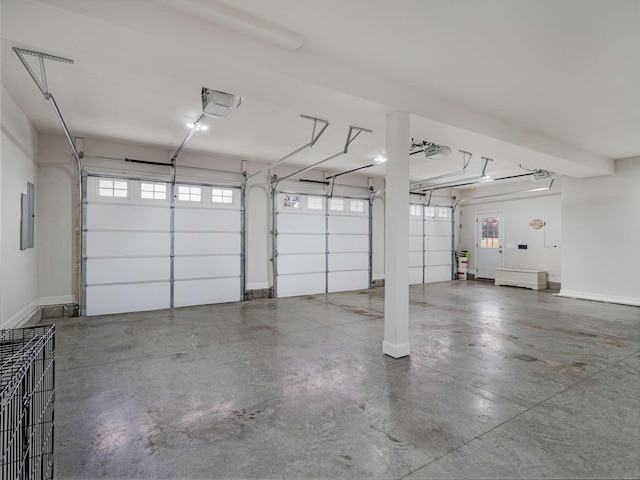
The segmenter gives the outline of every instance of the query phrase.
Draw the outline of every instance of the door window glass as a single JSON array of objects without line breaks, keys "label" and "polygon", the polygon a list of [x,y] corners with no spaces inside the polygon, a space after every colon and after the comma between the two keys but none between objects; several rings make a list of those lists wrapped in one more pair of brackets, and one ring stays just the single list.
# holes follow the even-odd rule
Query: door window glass
[{"label": "door window glass", "polygon": [[482,218],[482,229],[481,248],[488,248],[495,249],[499,248],[499,218],[495,217],[489,217],[487,218]]}]

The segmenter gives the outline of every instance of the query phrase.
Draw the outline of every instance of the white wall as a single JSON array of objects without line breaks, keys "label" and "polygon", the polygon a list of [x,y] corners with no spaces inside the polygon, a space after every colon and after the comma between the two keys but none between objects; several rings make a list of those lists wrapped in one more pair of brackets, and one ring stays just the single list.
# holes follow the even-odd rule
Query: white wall
[{"label": "white wall", "polygon": [[[38,139],[38,133],[3,85],[1,99],[0,198],[0,328],[12,328],[28,318],[38,307],[37,275],[37,253],[39,242],[35,241],[35,248],[20,251],[21,194],[27,192],[27,182],[34,183],[36,200],[39,195],[35,163]],[[36,212],[36,233],[38,229],[38,217]]]},{"label": "white wall", "polygon": [[562,235],[564,244],[562,262],[563,279],[561,295],[580,298],[640,305],[640,256],[637,249],[640,244],[640,157],[616,161],[616,171],[615,175],[586,179],[564,179],[562,198],[562,214],[563,222]]},{"label": "white wall", "polygon": [[[460,248],[470,252],[469,273],[476,273],[476,213],[493,212],[503,212],[505,233],[504,258],[505,267],[513,268],[532,269],[546,271],[550,282],[561,282],[561,252],[562,248],[561,227],[561,182],[557,179],[550,191],[466,201],[458,207],[456,249]],[[458,192],[458,198],[470,199],[476,197],[537,188],[548,186],[547,180],[534,182],[526,180],[493,187],[484,187],[471,190],[462,190]],[[532,229],[528,223],[535,219],[541,219],[547,224],[539,230]],[[524,250],[517,249],[517,244],[526,244],[528,248]]]},{"label": "white wall", "polygon": [[38,287],[41,305],[49,305],[74,303],[74,274],[75,270],[74,251],[74,219],[76,200],[74,169],[74,162],[68,142],[63,136],[46,134],[40,134],[37,175],[38,179],[38,193],[36,197],[36,213],[38,220],[38,227],[35,240],[38,245]]}]

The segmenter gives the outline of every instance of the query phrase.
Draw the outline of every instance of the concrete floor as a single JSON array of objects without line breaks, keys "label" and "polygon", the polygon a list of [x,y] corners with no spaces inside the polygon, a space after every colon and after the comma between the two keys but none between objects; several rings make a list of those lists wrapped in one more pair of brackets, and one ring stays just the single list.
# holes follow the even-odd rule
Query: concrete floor
[{"label": "concrete floor", "polygon": [[383,326],[383,289],[359,292],[249,302],[90,318],[62,319],[57,323],[56,478],[386,478],[640,478],[640,308],[554,297],[550,294],[469,281],[411,287],[411,357],[394,361],[381,353]]}]

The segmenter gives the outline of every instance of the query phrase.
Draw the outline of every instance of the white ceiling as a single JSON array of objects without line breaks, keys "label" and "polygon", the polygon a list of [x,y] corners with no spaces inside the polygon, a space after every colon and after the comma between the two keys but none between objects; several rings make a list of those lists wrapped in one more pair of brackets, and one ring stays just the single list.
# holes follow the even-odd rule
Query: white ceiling
[{"label": "white ceiling", "polygon": [[[307,165],[342,150],[349,124],[374,129],[373,135],[362,134],[353,144],[350,154],[326,164],[323,170],[340,171],[367,164],[384,149],[384,115],[395,108],[412,112],[412,136],[474,152],[473,169],[481,169],[480,155],[495,158],[489,169],[494,176],[519,173],[518,163],[580,177],[610,173],[614,167],[610,159],[640,155],[640,1],[465,0],[313,0],[170,0],[113,2],[106,0],[2,0],[2,82],[41,132],[61,132],[54,115],[11,50],[14,45],[75,59],[75,65],[47,62],[48,83],[74,135],[144,143],[174,149],[188,133],[185,125],[200,115],[200,88],[204,86],[245,96],[244,104],[226,120],[208,120],[210,131],[197,133],[189,144],[189,149],[262,162],[272,162],[309,141],[312,125],[298,116],[304,114],[327,118],[332,124],[314,148],[291,160],[292,164]],[[412,156],[413,181],[459,167],[459,155],[440,163],[418,159]],[[383,175],[384,166],[365,170],[367,175]],[[298,39],[304,44],[296,51],[287,47]]]}]

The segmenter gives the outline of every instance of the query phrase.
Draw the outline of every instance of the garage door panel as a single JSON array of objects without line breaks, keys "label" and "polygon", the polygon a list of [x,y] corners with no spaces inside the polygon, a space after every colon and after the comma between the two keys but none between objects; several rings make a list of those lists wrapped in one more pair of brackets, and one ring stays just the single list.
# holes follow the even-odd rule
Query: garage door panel
[{"label": "garage door panel", "polygon": [[430,252],[425,252],[425,256],[424,261],[425,265],[451,265],[451,251],[428,251]]},{"label": "garage door panel", "polygon": [[417,267],[422,268],[423,266],[423,255],[422,251],[418,252],[409,252],[409,266],[412,267]]},{"label": "garage door panel", "polygon": [[174,271],[175,279],[190,279],[221,276],[230,277],[239,277],[241,274],[241,268],[240,257],[236,255],[228,256],[203,256],[181,257],[175,257],[174,264]]},{"label": "garage door panel", "polygon": [[212,279],[186,280],[176,281],[174,285],[174,306],[178,307],[240,301],[241,290],[240,277],[236,278]]},{"label": "garage door panel", "polygon": [[326,250],[325,235],[296,235],[280,234],[278,237],[278,251],[294,254],[299,253],[315,253],[315,252],[324,254]]},{"label": "garage door panel", "polygon": [[425,267],[425,283],[438,282],[443,281],[447,281],[451,280],[451,276],[452,274],[450,266],[432,266],[428,267]]},{"label": "garage door panel", "polygon": [[126,284],[120,285],[88,286],[86,292],[86,315],[94,315],[111,314],[162,309],[170,307],[170,283],[168,282],[156,283]]},{"label": "garage door panel", "polygon": [[329,272],[349,270],[355,270],[368,269],[369,265],[369,257],[368,253],[364,252],[362,253],[353,253],[331,254],[328,260]]},{"label": "garage door panel", "polygon": [[328,244],[330,253],[345,252],[356,252],[361,251],[368,252],[369,248],[369,239],[368,235],[329,235]]},{"label": "garage door panel", "polygon": [[410,220],[409,225],[409,234],[412,235],[417,235],[422,236],[423,234],[423,221],[421,220],[418,221],[414,220]]},{"label": "garage door panel", "polygon": [[286,297],[321,293],[325,293],[325,272],[321,273],[292,275],[278,275],[278,297]]},{"label": "garage door panel", "polygon": [[223,209],[187,208],[182,208],[176,207],[174,224],[176,231],[210,231],[237,232],[241,232],[241,216],[239,210]]},{"label": "garage door panel", "polygon": [[450,251],[451,247],[451,237],[430,237],[428,235],[425,239],[425,251],[441,250],[445,250]]},{"label": "garage door panel", "polygon": [[[86,226],[88,230],[140,230],[163,231],[168,232],[170,223],[170,213],[168,208],[162,208],[146,206],[122,205],[116,204],[96,203],[87,205],[87,224]],[[126,211],[126,215],[122,213]]]},{"label": "garage door panel", "polygon": [[170,252],[170,236],[169,232],[164,233],[154,232],[95,232],[89,231],[86,235],[86,253],[88,257],[110,257],[133,256],[169,256]]},{"label": "garage door panel", "polygon": [[326,267],[325,254],[301,255],[284,255],[282,254],[278,256],[278,274],[281,275],[296,273],[324,272]]},{"label": "garage door panel", "polygon": [[325,235],[325,215],[295,214],[281,214],[278,215],[277,222],[277,230],[279,234],[286,233],[301,233],[310,234],[314,233]]},{"label": "garage door panel", "polygon": [[360,234],[368,234],[369,230],[369,223],[368,216],[358,216],[336,215],[329,215],[329,233],[336,233],[347,234],[351,233]]},{"label": "garage door panel", "polygon": [[412,251],[422,251],[423,249],[423,237],[421,236],[410,236],[409,239],[409,250]]},{"label": "garage door panel", "polygon": [[425,223],[425,232],[427,236],[438,236],[442,235],[449,236],[451,235],[451,223],[447,221],[431,221],[427,220]]},{"label": "garage door panel", "polygon": [[328,292],[334,292],[356,290],[366,289],[369,288],[369,279],[368,270],[364,271],[334,272],[330,272],[328,278]]},{"label": "garage door panel", "polygon": [[422,265],[417,267],[410,267],[409,281],[411,285],[424,283],[423,282],[423,269]]},{"label": "garage door panel", "polygon": [[86,265],[86,281],[88,285],[109,283],[130,282],[145,282],[162,280],[169,281],[170,277],[170,265],[169,258],[119,258],[97,259],[88,259]]},{"label": "garage door panel", "polygon": [[175,232],[175,255],[184,255],[233,254],[240,255],[241,251],[241,237],[240,233],[219,233],[203,232],[193,233]]}]

